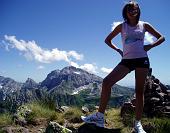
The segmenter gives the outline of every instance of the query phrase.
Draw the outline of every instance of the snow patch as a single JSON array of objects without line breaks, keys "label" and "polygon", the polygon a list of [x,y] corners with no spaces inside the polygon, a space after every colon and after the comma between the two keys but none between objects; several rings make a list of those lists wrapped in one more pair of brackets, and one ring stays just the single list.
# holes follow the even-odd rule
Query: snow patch
[{"label": "snow patch", "polygon": [[71,95],[79,94],[80,91],[87,89],[87,85],[83,85],[85,86],[82,86],[78,88],[74,89]]},{"label": "snow patch", "polygon": [[76,74],[80,75],[80,72],[73,72]]}]

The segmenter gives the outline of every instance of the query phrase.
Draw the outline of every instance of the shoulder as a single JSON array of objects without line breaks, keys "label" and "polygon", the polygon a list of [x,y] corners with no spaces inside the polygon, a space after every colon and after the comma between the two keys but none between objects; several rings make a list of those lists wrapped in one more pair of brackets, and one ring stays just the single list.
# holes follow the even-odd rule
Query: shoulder
[{"label": "shoulder", "polygon": [[112,24],[117,26],[115,27],[121,28],[122,26],[125,22],[115,22]]},{"label": "shoulder", "polygon": [[153,29],[153,27],[149,22],[143,21],[139,21],[139,22],[143,27],[145,30],[146,31],[151,30],[149,29]]},{"label": "shoulder", "polygon": [[142,22],[145,29],[152,28],[152,26],[149,22],[141,21]]},{"label": "shoulder", "polygon": [[[121,31],[122,27],[122,24],[123,26],[124,22],[114,22],[113,25],[113,29],[112,27],[113,31],[115,30],[120,31]],[[116,26],[115,27],[115,25],[116,25]]]},{"label": "shoulder", "polygon": [[116,26],[120,29],[121,29],[123,24],[124,23],[121,23]]}]

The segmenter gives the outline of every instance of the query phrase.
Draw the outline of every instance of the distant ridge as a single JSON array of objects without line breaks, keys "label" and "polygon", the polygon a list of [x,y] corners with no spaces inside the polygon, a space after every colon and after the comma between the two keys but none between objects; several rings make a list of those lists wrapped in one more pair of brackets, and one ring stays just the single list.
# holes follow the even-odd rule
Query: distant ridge
[{"label": "distant ridge", "polygon": [[[1,76],[0,77],[0,107],[2,104],[4,109],[8,105],[6,102],[10,102],[11,107],[10,105],[8,108],[15,108],[12,110],[15,110],[16,106],[20,105],[23,103],[25,103],[37,100],[45,101],[50,99],[56,101],[56,105],[74,105],[81,106],[85,104],[97,105],[99,102],[102,84],[103,79],[101,77],[97,76],[79,68],[78,68],[71,66],[67,66],[60,70],[55,70],[51,71],[43,81],[39,83],[36,83],[33,79],[29,78],[23,83],[16,82],[15,80]],[[134,93],[134,89],[122,86],[115,84],[112,89],[111,99],[111,103],[110,104],[114,106],[119,106],[126,100],[131,97]]]}]

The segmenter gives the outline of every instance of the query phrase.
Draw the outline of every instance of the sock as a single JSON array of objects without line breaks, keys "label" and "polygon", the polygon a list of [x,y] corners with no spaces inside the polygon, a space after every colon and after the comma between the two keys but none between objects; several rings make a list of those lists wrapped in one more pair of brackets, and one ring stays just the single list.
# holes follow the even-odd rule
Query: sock
[{"label": "sock", "polygon": [[141,122],[140,120],[135,120],[135,126],[142,123]]}]

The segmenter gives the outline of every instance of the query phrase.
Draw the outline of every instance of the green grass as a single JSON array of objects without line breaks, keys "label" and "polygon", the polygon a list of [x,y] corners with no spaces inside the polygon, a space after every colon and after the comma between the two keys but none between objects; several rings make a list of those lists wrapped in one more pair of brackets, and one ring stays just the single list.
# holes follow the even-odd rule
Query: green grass
[{"label": "green grass", "polygon": [[70,109],[63,114],[63,118],[68,120],[69,122],[76,123],[81,122],[80,116],[81,118],[82,113],[80,109],[76,107],[71,107]]},{"label": "green grass", "polygon": [[[77,123],[82,124],[80,117],[82,114],[83,116],[81,109],[77,107],[71,107],[63,113],[61,113],[55,112],[55,110],[43,104],[40,104],[36,102],[27,104],[26,105],[32,112],[27,119],[30,123],[39,118],[44,118],[48,120],[49,121],[55,121],[62,125],[67,121],[72,124]],[[120,117],[120,108],[112,108],[107,110],[105,116],[106,122],[105,126],[108,128],[112,128],[116,129],[117,128],[121,129],[121,133],[131,133],[133,129],[133,122],[135,118],[135,117],[134,113],[124,115],[126,116],[124,119]],[[148,118],[144,116],[143,115],[142,122],[144,129],[145,127],[146,132],[153,133],[168,133],[170,130],[170,119],[168,118]],[[13,124],[12,117],[9,113],[4,113],[6,114],[0,114],[0,128],[5,126]],[[0,129],[0,133],[2,133],[2,130]]]},{"label": "green grass", "polygon": [[30,114],[28,120],[29,118],[30,123],[34,121],[35,119],[40,118],[45,118],[50,121],[56,121],[60,124],[64,124],[65,119],[66,120],[70,122],[70,123],[74,123],[82,121],[80,119],[80,117],[82,114],[80,109],[76,107],[70,107],[66,112],[62,113],[54,112],[56,111],[46,106],[42,105],[41,105],[38,103],[34,102],[34,103],[27,104],[26,106],[32,110],[32,113]]},{"label": "green grass", "polygon": [[149,118],[151,119],[145,118],[143,118],[143,123],[145,126],[150,128],[150,130],[148,130],[149,132],[154,133],[169,133],[170,129],[170,119],[168,118],[151,118],[153,119]]},{"label": "green grass", "polygon": [[[35,113],[34,117],[40,118],[38,117],[45,118],[46,118],[50,120],[53,120],[63,125],[65,121],[66,120],[71,123],[81,123],[80,116],[83,115],[80,108],[74,107],[70,107],[66,112],[62,113],[58,113],[51,109],[46,106],[41,105],[36,103],[33,103],[29,105],[30,109]],[[135,114],[134,113],[130,114],[126,114],[126,118],[124,118],[124,119],[120,117],[120,108],[111,108],[106,111],[106,116],[105,114],[106,122],[106,127],[109,128],[120,128],[122,133],[131,133],[133,129],[133,123],[135,118]],[[147,118],[144,116],[143,115],[142,122],[143,126],[146,130],[147,131],[151,133],[168,133],[169,130],[170,132],[170,120],[167,118],[156,118],[150,119],[152,118]]]},{"label": "green grass", "polygon": [[[106,117],[106,125],[104,125],[108,128],[121,129],[121,133],[132,133],[133,128],[132,127],[133,123],[132,125],[134,119],[134,115],[132,114],[127,116],[131,118],[129,119],[130,118],[125,119],[121,118],[120,113],[120,108],[112,108],[107,111],[106,112],[105,119]],[[129,124],[125,124],[125,122],[127,123]]]},{"label": "green grass", "polygon": [[45,118],[49,119],[56,115],[56,114],[55,110],[50,109],[50,108],[35,102],[33,103],[27,104],[25,105],[29,107],[28,108],[32,110],[32,117],[41,118]]},{"label": "green grass", "polygon": [[7,133],[1,129],[0,128],[0,133]]},{"label": "green grass", "polygon": [[[120,117],[120,109],[116,108],[113,108],[106,111],[106,117],[105,115],[106,121],[106,127],[111,128],[118,128],[122,129],[121,132],[122,133],[132,133],[133,129],[133,123],[135,119],[135,115],[134,113],[128,114],[126,114],[126,118],[124,118],[124,119]],[[146,131],[146,132],[151,133],[169,133],[170,129],[170,119],[168,118],[148,118],[144,116],[143,116],[142,120],[142,124]]]},{"label": "green grass", "polygon": [[12,124],[12,116],[8,113],[3,113],[5,114],[0,114],[0,127],[10,125]]},{"label": "green grass", "polygon": [[122,118],[120,116],[120,109],[112,108],[113,109],[109,109],[106,113],[106,117],[105,117],[108,124],[107,126],[111,128],[122,128],[124,126],[122,122]]}]

